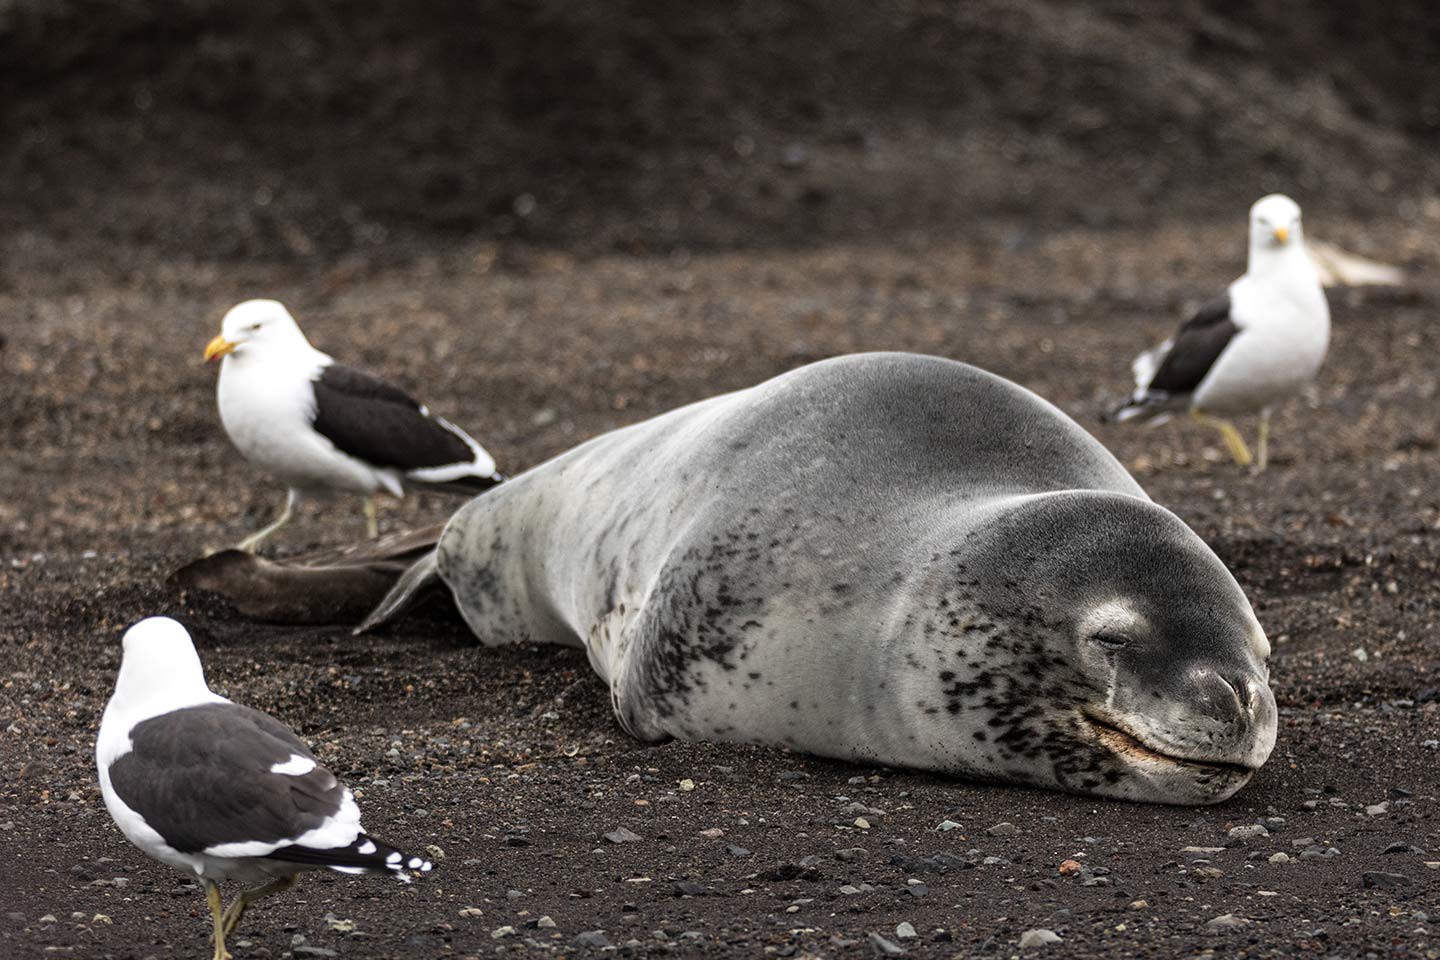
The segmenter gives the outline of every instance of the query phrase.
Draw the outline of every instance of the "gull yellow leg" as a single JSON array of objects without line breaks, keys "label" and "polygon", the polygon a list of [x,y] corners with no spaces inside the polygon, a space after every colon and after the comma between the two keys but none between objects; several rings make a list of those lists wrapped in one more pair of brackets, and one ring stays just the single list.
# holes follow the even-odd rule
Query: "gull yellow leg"
[{"label": "gull yellow leg", "polygon": [[367,527],[367,538],[374,539],[378,537],[378,528],[377,505],[375,497],[369,496],[364,499],[364,511]]},{"label": "gull yellow leg", "polygon": [[281,514],[275,522],[246,538],[236,545],[235,549],[246,552],[256,552],[260,546],[268,537],[288,523],[292,518],[294,509],[298,502],[298,495],[293,489],[288,492],[285,506]]},{"label": "gull yellow leg", "polygon": [[206,879],[205,883],[208,903],[212,914],[214,947],[213,960],[231,960],[231,956],[225,948],[225,933],[224,922],[221,910],[221,896],[218,886],[212,881]]},{"label": "gull yellow leg", "polygon": [[1270,407],[1261,410],[1255,468],[1255,472],[1264,472],[1268,464],[1268,438],[1270,430]]},{"label": "gull yellow leg", "polygon": [[252,890],[242,891],[225,912],[223,919],[223,933],[227,936],[236,928],[250,905],[264,897],[291,889],[297,882],[296,876],[289,876]]},{"label": "gull yellow leg", "polygon": [[1234,460],[1241,466],[1250,466],[1253,458],[1243,437],[1233,424],[1228,421],[1207,415],[1197,411],[1192,411],[1192,418],[1198,422],[1216,428],[1221,434],[1222,438]]}]

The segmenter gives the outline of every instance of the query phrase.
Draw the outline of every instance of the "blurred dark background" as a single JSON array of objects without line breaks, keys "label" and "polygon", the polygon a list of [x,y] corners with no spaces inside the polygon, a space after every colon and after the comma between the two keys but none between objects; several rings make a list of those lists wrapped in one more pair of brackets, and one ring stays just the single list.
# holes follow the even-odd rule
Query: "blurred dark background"
[{"label": "blurred dark background", "polygon": [[1430,0],[1095,2],[888,0],[489,2],[382,0],[235,3],[218,0],[3,0],[0,10],[0,248],[10,265],[41,269],[81,255],[135,267],[149,257],[305,259],[363,248],[388,258],[459,238],[501,237],[595,252],[924,238],[998,220],[1103,226],[1185,216],[1229,219],[1262,193],[1279,188],[1329,215],[1405,214],[1440,185],[1440,13]]}]

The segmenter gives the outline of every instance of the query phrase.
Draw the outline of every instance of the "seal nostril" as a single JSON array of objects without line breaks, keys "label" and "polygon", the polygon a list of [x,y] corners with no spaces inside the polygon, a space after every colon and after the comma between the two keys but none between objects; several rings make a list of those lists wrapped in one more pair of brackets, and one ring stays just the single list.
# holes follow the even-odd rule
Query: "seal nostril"
[{"label": "seal nostril", "polygon": [[1248,710],[1250,706],[1250,692],[1248,682],[1242,680],[1238,683],[1221,674],[1220,679],[1230,688],[1234,695],[1242,710]]}]

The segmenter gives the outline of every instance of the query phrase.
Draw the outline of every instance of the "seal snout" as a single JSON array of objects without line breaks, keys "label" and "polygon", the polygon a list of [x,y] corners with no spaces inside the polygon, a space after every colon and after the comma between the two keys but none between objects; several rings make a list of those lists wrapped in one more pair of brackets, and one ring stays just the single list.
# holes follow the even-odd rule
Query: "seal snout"
[{"label": "seal snout", "polygon": [[1192,674],[1191,705],[1198,719],[1206,721],[1207,738],[1213,745],[1217,759],[1253,768],[1261,766],[1268,757],[1275,743],[1277,714],[1274,696],[1264,678],[1256,672],[1247,670],[1224,672],[1203,667]]}]

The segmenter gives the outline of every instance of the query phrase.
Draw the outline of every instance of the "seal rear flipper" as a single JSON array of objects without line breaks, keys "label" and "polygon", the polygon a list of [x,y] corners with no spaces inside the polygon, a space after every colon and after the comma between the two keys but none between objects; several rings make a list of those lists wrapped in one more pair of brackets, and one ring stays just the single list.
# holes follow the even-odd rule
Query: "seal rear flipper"
[{"label": "seal rear flipper", "polygon": [[168,581],[172,586],[214,592],[248,618],[290,623],[330,623],[352,621],[372,608],[399,579],[416,556],[434,547],[441,528],[437,526],[338,548],[331,548],[279,562],[236,550],[227,550],[193,561],[173,573]]},{"label": "seal rear flipper", "polygon": [[438,570],[438,552],[431,550],[406,570],[379,603],[352,633],[359,635],[385,623],[412,606],[442,582]]}]

